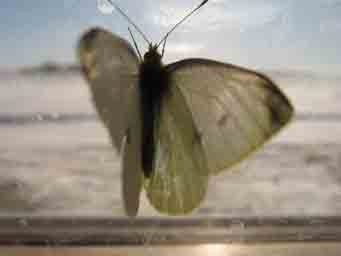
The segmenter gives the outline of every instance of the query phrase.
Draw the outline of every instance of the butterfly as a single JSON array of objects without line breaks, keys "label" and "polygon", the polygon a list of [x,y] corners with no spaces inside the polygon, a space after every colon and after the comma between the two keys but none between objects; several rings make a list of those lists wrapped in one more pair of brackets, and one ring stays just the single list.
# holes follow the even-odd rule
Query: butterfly
[{"label": "butterfly", "polygon": [[[109,132],[112,144],[122,154],[122,191],[125,210],[128,216],[137,216],[140,194],[143,187],[150,202],[159,212],[171,215],[187,214],[199,206],[206,194],[209,176],[218,174],[236,164],[260,147],[290,121],[294,112],[292,104],[271,79],[260,73],[242,67],[207,59],[195,58],[182,60],[166,65],[162,63],[163,52],[158,52],[161,42],[165,43],[169,33],[157,44],[149,43],[149,48],[142,58],[134,39],[135,49],[124,39],[101,28],[92,28],[81,37],[78,48],[79,57],[83,73],[88,81],[93,101],[98,114]],[[206,0],[176,25],[173,29],[192,13],[207,2]],[[116,5],[116,9],[125,15]]]}]

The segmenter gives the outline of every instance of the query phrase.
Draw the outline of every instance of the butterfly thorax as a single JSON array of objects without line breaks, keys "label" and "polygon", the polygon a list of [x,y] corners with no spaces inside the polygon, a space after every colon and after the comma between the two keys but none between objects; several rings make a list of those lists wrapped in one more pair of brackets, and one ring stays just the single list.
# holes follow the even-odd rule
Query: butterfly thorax
[{"label": "butterfly thorax", "polygon": [[148,51],[145,54],[142,62],[140,66],[139,84],[141,93],[141,97],[142,123],[142,164],[145,177],[149,177],[153,169],[154,163],[155,143],[154,139],[155,125],[155,118],[157,118],[161,106],[162,98],[167,88],[168,80],[166,71],[161,61],[162,57],[158,52],[156,46],[150,46]]}]

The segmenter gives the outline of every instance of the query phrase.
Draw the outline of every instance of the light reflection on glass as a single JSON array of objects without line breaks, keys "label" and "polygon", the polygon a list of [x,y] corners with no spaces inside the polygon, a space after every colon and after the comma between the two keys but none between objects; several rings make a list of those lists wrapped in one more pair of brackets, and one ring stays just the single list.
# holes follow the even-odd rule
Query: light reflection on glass
[{"label": "light reflection on glass", "polygon": [[235,255],[236,253],[240,253],[242,250],[242,246],[236,245],[231,246],[222,244],[205,244],[199,246],[194,254],[194,255],[203,256],[210,255],[210,256],[229,255]]}]

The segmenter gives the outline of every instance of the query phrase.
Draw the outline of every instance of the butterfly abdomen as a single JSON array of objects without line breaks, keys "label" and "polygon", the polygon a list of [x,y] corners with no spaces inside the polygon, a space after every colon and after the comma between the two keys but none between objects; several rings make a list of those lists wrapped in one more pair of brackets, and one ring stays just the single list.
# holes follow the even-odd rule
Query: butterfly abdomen
[{"label": "butterfly abdomen", "polygon": [[155,127],[155,119],[158,115],[161,106],[162,98],[167,87],[168,82],[167,75],[161,61],[161,56],[155,51],[151,50],[146,53],[143,61],[140,66],[139,85],[141,93],[142,128],[142,165],[145,178],[150,176],[154,167],[155,143],[154,137]]}]

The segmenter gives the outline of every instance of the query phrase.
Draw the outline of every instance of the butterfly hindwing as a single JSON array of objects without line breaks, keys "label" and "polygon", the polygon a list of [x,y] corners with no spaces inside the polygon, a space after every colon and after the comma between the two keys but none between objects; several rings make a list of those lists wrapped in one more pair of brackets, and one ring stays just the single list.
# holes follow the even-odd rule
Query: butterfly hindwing
[{"label": "butterfly hindwing", "polygon": [[139,197],[142,184],[141,149],[141,126],[140,99],[138,87],[138,73],[139,61],[134,51],[127,41],[111,33],[99,28],[94,28],[89,31],[81,38],[79,46],[79,56],[83,72],[88,80],[93,101],[100,118],[106,126],[110,134],[112,144],[118,152],[122,148],[123,153],[122,172],[122,189],[125,208],[128,215],[133,216],[137,214],[139,202]]},{"label": "butterfly hindwing", "polygon": [[208,171],[206,159],[201,143],[201,134],[196,128],[190,111],[181,92],[176,85],[170,84],[169,90],[163,95],[159,114],[155,120],[155,141],[156,145],[155,162],[155,167],[146,188],[148,197],[151,203],[158,211],[173,215],[183,214],[188,213],[198,206],[203,199],[206,192],[208,180]]},{"label": "butterfly hindwing", "polygon": [[139,199],[142,186],[143,177],[142,164],[141,142],[142,144],[141,128],[142,123],[141,120],[140,105],[139,103],[138,90],[136,90],[136,95],[130,95],[136,100],[130,101],[128,108],[129,112],[126,114],[130,117],[129,127],[126,132],[123,146],[122,181],[122,191],[124,204],[127,216],[136,216],[138,211],[139,205]]},{"label": "butterfly hindwing", "polygon": [[168,65],[167,69],[170,75],[171,84],[177,86],[185,98],[193,117],[194,122],[201,134],[203,148],[207,158],[210,173],[216,174],[240,161],[263,144],[289,122],[293,114],[293,109],[289,101],[271,80],[262,74],[232,65],[204,59],[187,59]]}]

